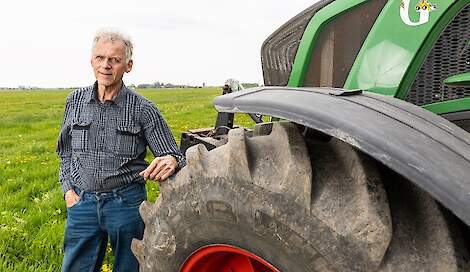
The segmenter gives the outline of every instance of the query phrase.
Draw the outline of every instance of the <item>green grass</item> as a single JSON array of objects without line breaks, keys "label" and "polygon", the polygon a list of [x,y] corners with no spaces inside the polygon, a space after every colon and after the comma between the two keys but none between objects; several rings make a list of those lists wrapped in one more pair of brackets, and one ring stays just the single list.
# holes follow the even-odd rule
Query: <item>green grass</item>
[{"label": "green grass", "polygon": [[[66,211],[58,179],[58,159],[55,152],[56,141],[63,113],[65,98],[71,90],[43,90],[39,91],[0,91],[0,256],[0,271],[59,271],[63,252],[62,250],[63,232],[66,216]],[[215,122],[216,112],[212,105],[213,98],[220,94],[221,90],[214,88],[198,89],[147,89],[138,92],[156,103],[170,127],[178,143],[181,132],[192,128],[211,127]],[[146,183],[150,201],[154,201],[158,195],[158,186],[154,183]],[[253,125],[246,116],[238,116],[235,122],[245,125]],[[108,256],[105,262],[112,265],[112,258]],[[150,161],[152,157],[149,153],[146,159]]]}]

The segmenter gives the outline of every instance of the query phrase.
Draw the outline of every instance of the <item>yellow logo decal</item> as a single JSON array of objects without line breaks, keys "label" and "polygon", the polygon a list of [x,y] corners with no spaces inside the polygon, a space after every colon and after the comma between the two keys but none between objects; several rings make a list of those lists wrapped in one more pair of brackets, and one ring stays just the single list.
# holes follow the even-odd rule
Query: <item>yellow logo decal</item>
[{"label": "yellow logo decal", "polygon": [[430,12],[436,9],[436,5],[434,5],[428,2],[428,0],[420,0],[416,6],[415,7],[416,12],[418,12],[420,17],[419,18],[418,22],[412,22],[409,16],[409,12],[410,0],[401,0],[400,7],[400,16],[403,22],[407,25],[412,26],[416,26],[424,24],[428,22],[429,20]]}]

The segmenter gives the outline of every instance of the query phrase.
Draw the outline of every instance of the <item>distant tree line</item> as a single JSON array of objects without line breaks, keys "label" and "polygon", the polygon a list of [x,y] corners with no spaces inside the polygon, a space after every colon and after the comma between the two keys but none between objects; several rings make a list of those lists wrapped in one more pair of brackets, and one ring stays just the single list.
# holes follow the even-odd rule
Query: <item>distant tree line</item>
[{"label": "distant tree line", "polygon": [[[147,88],[201,88],[206,87],[206,83],[201,83],[203,84],[198,86],[196,85],[187,85],[181,84],[165,83],[157,81],[155,83],[147,84],[149,83],[135,85],[133,84],[129,86],[131,87],[144,89]],[[242,83],[242,85],[246,88],[257,87],[260,85],[256,83]]]},{"label": "distant tree line", "polygon": [[[175,84],[171,83],[165,83],[157,81],[155,83],[147,84],[136,84],[138,85],[133,84],[129,85],[129,87],[134,88],[139,88],[143,89],[148,88],[202,88],[206,87],[206,83],[202,83],[200,86],[194,85]],[[27,86],[21,85],[17,87],[0,87],[0,90],[36,90],[51,89],[49,88],[31,86]],[[257,87],[260,85],[256,83],[242,83],[243,87],[246,88]],[[55,89],[59,90],[66,89],[77,89],[80,87],[60,87],[58,88],[52,88]],[[218,87],[216,86],[211,86],[214,87]]]},{"label": "distant tree line", "polygon": [[198,88],[205,87],[205,86],[204,82],[202,86],[195,86],[179,84],[165,83],[157,81],[154,83],[149,84],[147,83],[135,85],[131,85],[130,87],[143,88]]},{"label": "distant tree line", "polygon": [[246,88],[259,87],[259,84],[257,83],[241,83],[245,89]]}]

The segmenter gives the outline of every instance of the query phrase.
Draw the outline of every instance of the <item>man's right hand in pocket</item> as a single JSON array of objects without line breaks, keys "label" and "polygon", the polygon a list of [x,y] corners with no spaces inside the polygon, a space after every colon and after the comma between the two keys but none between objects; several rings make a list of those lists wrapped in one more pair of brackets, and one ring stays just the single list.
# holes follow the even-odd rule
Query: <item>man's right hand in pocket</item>
[{"label": "man's right hand in pocket", "polygon": [[66,207],[69,208],[71,207],[80,200],[80,198],[72,188],[65,193],[64,198],[66,203]]}]

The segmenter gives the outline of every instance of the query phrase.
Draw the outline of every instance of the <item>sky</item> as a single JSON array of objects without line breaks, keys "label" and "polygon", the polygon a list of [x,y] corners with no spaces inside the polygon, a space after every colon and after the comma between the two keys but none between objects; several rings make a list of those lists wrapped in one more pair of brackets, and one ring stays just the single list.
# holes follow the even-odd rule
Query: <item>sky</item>
[{"label": "sky", "polygon": [[131,37],[134,45],[133,70],[124,76],[124,83],[129,84],[153,83],[157,81],[166,83],[215,86],[221,85],[230,77],[246,83],[263,83],[260,56],[261,45],[266,38],[280,26],[298,13],[312,5],[317,0],[241,0],[233,1],[199,0],[195,1],[185,0],[175,1],[147,0],[129,1],[115,0],[95,1],[91,0],[71,1],[48,0],[42,1],[19,1],[4,1],[1,6],[2,12],[0,19],[0,53],[2,62],[0,66],[0,87],[32,86],[37,87],[74,87],[92,85],[94,78],[90,63],[91,44],[94,33],[99,29],[106,27],[117,28]]}]

